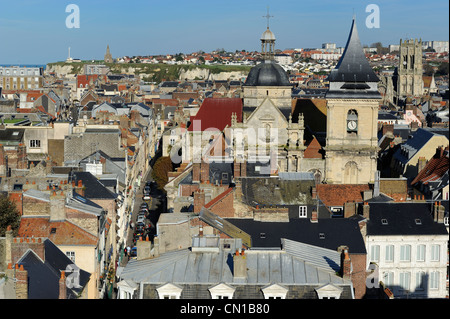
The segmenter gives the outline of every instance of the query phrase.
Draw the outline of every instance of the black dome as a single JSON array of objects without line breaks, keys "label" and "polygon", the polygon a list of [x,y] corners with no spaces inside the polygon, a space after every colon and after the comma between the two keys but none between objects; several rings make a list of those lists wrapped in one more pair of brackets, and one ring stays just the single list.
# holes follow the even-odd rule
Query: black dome
[{"label": "black dome", "polygon": [[284,69],[273,60],[267,60],[257,65],[251,69],[244,85],[247,86],[292,86],[290,82],[287,74]]}]

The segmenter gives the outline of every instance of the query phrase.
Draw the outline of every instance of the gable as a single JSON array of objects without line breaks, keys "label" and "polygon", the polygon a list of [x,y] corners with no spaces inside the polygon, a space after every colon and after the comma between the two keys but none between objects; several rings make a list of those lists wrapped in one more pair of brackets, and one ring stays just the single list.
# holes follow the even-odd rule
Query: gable
[{"label": "gable", "polygon": [[273,103],[271,99],[266,98],[251,114],[247,120],[247,126],[255,128],[255,130],[259,128],[264,128],[260,124],[267,123],[272,123],[271,127],[280,129],[285,128],[289,125],[284,115],[277,106]]}]

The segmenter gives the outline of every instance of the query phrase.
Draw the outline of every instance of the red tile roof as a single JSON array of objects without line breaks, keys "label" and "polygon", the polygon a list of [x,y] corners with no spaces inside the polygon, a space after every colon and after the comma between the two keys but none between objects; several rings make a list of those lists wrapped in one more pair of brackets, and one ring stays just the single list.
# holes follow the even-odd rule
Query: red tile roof
[{"label": "red tile roof", "polygon": [[[68,221],[59,221],[51,222],[48,217],[28,218],[22,217],[18,233],[18,237],[44,237],[48,238],[57,245],[67,245],[71,246],[80,245],[86,245],[93,246],[97,245],[97,237]],[[56,230],[52,233],[52,229]]]},{"label": "red tile roof", "polygon": [[322,149],[322,147],[316,138],[315,136],[313,139],[306,149],[304,153],[304,158],[317,158],[322,159],[322,155],[320,152]]},{"label": "red tile roof", "polygon": [[239,98],[206,98],[197,113],[191,120],[191,124],[188,129],[188,131],[194,131],[194,121],[202,121],[195,124],[200,127],[200,131],[205,131],[206,129],[213,128],[223,131],[226,126],[230,126],[232,113],[236,113],[238,122],[242,122],[243,108],[242,100]]},{"label": "red tile roof", "polygon": [[449,169],[449,159],[448,152],[446,156],[433,157],[425,166],[419,173],[415,179],[411,183],[412,186],[420,182],[426,184],[431,181],[436,181],[440,179]]},{"label": "red tile roof", "polygon": [[221,200],[225,198],[226,196],[232,192],[233,188],[230,187],[225,191],[210,201],[203,207],[208,208],[209,208],[213,206]]},{"label": "red tile roof", "polygon": [[371,189],[368,184],[355,184],[357,185],[343,184],[338,185],[330,184],[319,184],[316,188],[317,194],[321,201],[328,207],[333,206],[343,206],[347,202],[363,202],[363,192]]}]

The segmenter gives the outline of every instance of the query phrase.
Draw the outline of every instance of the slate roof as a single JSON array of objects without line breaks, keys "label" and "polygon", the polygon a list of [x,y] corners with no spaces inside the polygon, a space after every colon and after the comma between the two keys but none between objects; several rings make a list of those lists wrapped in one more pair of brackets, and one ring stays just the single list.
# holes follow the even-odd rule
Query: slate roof
[{"label": "slate roof", "polygon": [[[370,203],[370,218],[367,224],[367,235],[374,236],[405,235],[449,235],[444,224],[434,222],[432,213],[434,203],[400,202],[390,202],[388,203]],[[382,224],[382,219],[387,219],[387,225]],[[420,219],[421,225],[416,224],[416,219]]]},{"label": "slate roof", "polygon": [[293,87],[286,72],[279,64],[272,60],[265,60],[251,69],[243,86],[280,86]]},{"label": "slate roof", "polygon": [[84,197],[88,199],[116,199],[117,195],[109,190],[93,175],[89,172],[71,172],[71,178],[70,183],[73,179],[77,185],[79,180],[82,180],[83,184],[85,187],[85,192]]},{"label": "slate roof", "polygon": [[[280,239],[284,238],[303,243],[319,247],[335,250],[340,246],[344,245],[348,246],[350,253],[365,254],[366,250],[363,238],[360,231],[358,221],[351,219],[338,218],[330,219],[319,219],[318,223],[313,223],[308,219],[292,219],[288,222],[261,222],[250,219],[226,219],[226,221],[237,227],[251,236],[252,243],[252,247],[280,247]],[[324,233],[324,238],[319,236]]]},{"label": "slate roof", "polygon": [[[405,164],[430,140],[435,136],[441,134],[436,134],[427,130],[420,128],[411,135],[411,136],[393,155],[395,159],[404,164]],[[407,151],[406,154],[401,151]]]},{"label": "slate roof", "polygon": [[362,47],[360,41],[356,25],[356,20],[353,19],[350,32],[344,52],[335,68],[331,73],[329,77],[330,82],[336,81],[337,82],[379,82],[379,79],[370,66]]},{"label": "slate roof", "polygon": [[[233,273],[233,266],[232,255],[238,247],[232,241],[229,249],[220,248],[218,252],[202,251],[192,251],[188,249],[167,252],[156,258],[144,260],[130,260],[120,275],[122,280],[131,280],[137,283],[143,282],[149,284],[163,284],[167,283],[196,285],[201,284],[211,285],[221,283],[236,285],[265,285],[273,283],[284,285],[317,285],[331,283],[338,285],[350,285],[349,281],[337,275],[332,267],[328,267],[316,259],[309,257],[307,252],[296,255],[291,245],[287,250],[246,250],[247,269],[247,278],[234,278]],[[332,264],[334,263],[335,255],[330,253]],[[313,247],[309,247],[309,253],[313,255]],[[320,251],[319,255],[324,251]]]},{"label": "slate roof", "polygon": [[[28,299],[59,299],[59,280],[61,276],[61,271],[72,269],[75,267],[67,268],[69,265],[73,265],[72,261],[50,240],[46,239],[44,242],[45,261],[41,260],[32,250],[28,250],[21,258],[18,262],[18,264],[23,265],[25,270],[28,272]],[[91,274],[81,269],[80,268],[79,283],[80,287],[68,288],[66,284],[66,293],[68,299],[76,299],[78,295],[88,283]],[[72,273],[67,272],[66,277]]]}]

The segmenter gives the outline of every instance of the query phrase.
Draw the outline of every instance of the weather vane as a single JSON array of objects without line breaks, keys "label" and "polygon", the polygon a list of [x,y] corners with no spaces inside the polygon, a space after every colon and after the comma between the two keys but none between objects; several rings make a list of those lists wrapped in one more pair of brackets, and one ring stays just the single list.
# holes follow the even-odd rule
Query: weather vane
[{"label": "weather vane", "polygon": [[275,16],[271,16],[269,13],[269,5],[267,8],[267,15],[262,17],[267,19],[267,27],[269,30],[269,19],[274,17]]}]

